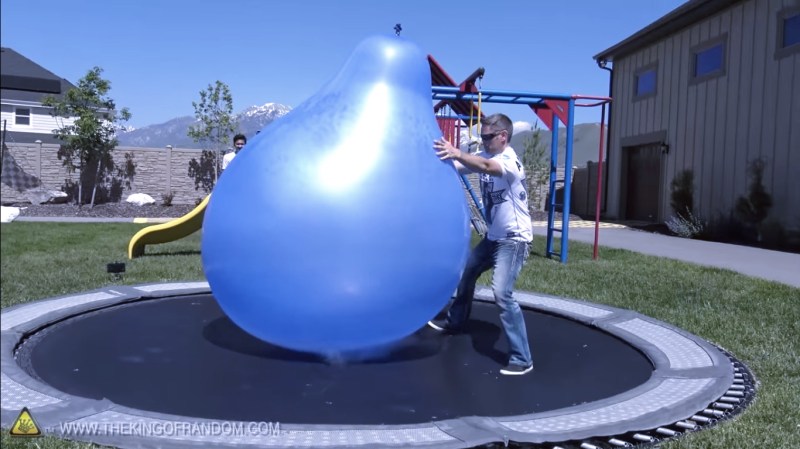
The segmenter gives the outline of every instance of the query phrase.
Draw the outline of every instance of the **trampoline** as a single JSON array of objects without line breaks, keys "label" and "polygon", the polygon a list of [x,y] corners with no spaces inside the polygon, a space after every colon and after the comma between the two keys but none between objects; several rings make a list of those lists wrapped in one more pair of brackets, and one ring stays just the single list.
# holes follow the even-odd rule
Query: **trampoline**
[{"label": "trampoline", "polygon": [[[635,312],[528,292],[515,294],[523,307],[536,369],[526,376],[502,376],[498,371],[506,362],[506,344],[489,289],[479,288],[467,332],[445,336],[426,327],[388,349],[345,361],[290,351],[262,342],[239,329],[219,308],[206,283],[168,283],[110,288],[26,304],[2,311],[2,424],[9,427],[26,407],[46,434],[121,447],[187,447],[199,445],[265,447],[478,447],[489,444],[527,443],[535,447],[603,447],[660,441],[714,423],[743,409],[754,394],[750,371],[730,355],[696,336]],[[75,424],[103,429],[93,434],[74,435]],[[175,423],[191,423],[180,430]]]}]

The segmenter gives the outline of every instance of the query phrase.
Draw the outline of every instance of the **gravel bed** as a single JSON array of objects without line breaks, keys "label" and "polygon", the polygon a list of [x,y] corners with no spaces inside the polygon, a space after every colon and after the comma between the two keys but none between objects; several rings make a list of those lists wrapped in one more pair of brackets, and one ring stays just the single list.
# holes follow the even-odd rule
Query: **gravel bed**
[{"label": "gravel bed", "polygon": [[20,216],[29,217],[80,217],[103,218],[163,218],[180,217],[194,209],[195,205],[179,205],[165,206],[158,204],[143,205],[139,206],[131,203],[122,202],[118,203],[112,203],[98,204],[93,207],[89,205],[78,206],[74,204],[51,204],[33,205],[29,203],[10,205],[20,209]]},{"label": "gravel bed", "polygon": [[[19,203],[9,205],[20,209],[20,216],[29,217],[81,217],[104,218],[161,218],[180,217],[194,209],[195,205],[187,204],[165,206],[158,204],[153,204],[140,206],[124,202],[99,204],[92,207],[88,205],[78,206],[74,204],[51,204],[33,205],[29,203]],[[533,221],[543,221],[549,217],[545,211],[533,211],[531,215]],[[578,216],[571,215],[571,220],[581,220]],[[561,220],[561,214],[556,214],[556,221]]]}]

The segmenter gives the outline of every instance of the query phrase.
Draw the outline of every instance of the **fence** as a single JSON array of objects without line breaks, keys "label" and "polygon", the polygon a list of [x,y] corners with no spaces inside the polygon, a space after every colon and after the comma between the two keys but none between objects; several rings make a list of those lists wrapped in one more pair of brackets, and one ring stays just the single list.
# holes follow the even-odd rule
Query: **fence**
[{"label": "fence", "polygon": [[[115,163],[120,164],[125,161],[125,154],[130,153],[136,168],[129,180],[131,186],[124,189],[123,198],[132,193],[145,193],[160,201],[163,195],[171,192],[173,196],[173,204],[193,204],[207,195],[202,189],[195,189],[195,180],[188,175],[189,162],[193,159],[200,159],[201,149],[169,148],[117,147],[113,153]],[[54,190],[63,190],[68,183],[77,181],[78,174],[68,172],[62,161],[57,156],[59,146],[54,144],[32,144],[7,142],[3,163],[5,172],[7,164],[15,163],[26,173],[39,179],[43,188]],[[3,204],[28,202],[26,194],[3,183],[1,194]],[[10,155],[12,159],[8,161],[6,155]]]},{"label": "fence", "polygon": [[[586,167],[580,168],[576,168],[573,172],[572,184],[571,213],[586,219],[594,219],[596,211],[597,198],[598,164],[597,162],[588,161]],[[602,184],[605,184],[607,173],[607,165],[604,161],[602,168]],[[601,189],[601,211],[605,209],[604,192]]]},{"label": "fence", "polygon": [[[195,204],[207,195],[204,190],[195,188],[195,179],[188,174],[189,162],[193,159],[200,159],[201,149],[169,148],[117,147],[113,154],[115,162],[119,164],[125,161],[125,154],[129,153],[135,166],[135,170],[129,180],[131,187],[125,187],[122,195],[122,199],[133,193],[146,193],[160,203],[163,195],[171,192],[173,196],[172,204]],[[3,173],[8,172],[10,164],[17,164],[15,169],[39,180],[43,188],[54,190],[63,190],[66,185],[77,180],[78,173],[69,173],[57,155],[59,146],[54,144],[39,144],[7,142],[6,147],[3,152]],[[597,163],[589,162],[586,168],[573,168],[572,206],[571,211],[575,215],[594,216]],[[11,187],[4,182],[0,194],[3,204],[24,203],[29,201],[25,193]],[[547,185],[535,187],[540,190],[531,192],[531,209],[543,210],[547,193]],[[468,178],[474,190],[479,192],[477,177],[473,175]],[[556,174],[561,180],[564,176],[564,168],[560,167]],[[539,202],[535,205],[534,198],[538,198]]]}]

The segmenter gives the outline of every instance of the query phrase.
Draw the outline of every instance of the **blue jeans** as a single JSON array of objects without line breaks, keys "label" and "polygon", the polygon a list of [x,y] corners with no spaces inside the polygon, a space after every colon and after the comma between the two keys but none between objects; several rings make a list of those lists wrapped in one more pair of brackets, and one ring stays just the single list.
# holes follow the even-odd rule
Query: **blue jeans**
[{"label": "blue jeans", "polygon": [[520,306],[512,297],[515,282],[528,256],[530,243],[511,241],[492,241],[485,238],[472,250],[465,268],[454,300],[448,312],[447,319],[448,327],[457,329],[463,326],[469,318],[477,280],[483,272],[493,268],[492,289],[496,304],[500,310],[500,318],[509,344],[510,352],[509,364],[527,366],[532,364],[532,360],[524,318]]}]

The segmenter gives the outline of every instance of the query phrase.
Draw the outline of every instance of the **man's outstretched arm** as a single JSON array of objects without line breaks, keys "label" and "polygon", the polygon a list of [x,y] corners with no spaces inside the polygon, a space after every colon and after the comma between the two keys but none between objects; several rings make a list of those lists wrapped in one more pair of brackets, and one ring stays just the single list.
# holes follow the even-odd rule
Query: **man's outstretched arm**
[{"label": "man's outstretched arm", "polygon": [[438,157],[442,160],[452,160],[459,172],[468,171],[484,173],[494,176],[503,176],[503,170],[500,164],[496,161],[471,154],[463,152],[459,149],[455,147],[448,141],[443,138],[434,141],[434,148]]}]

